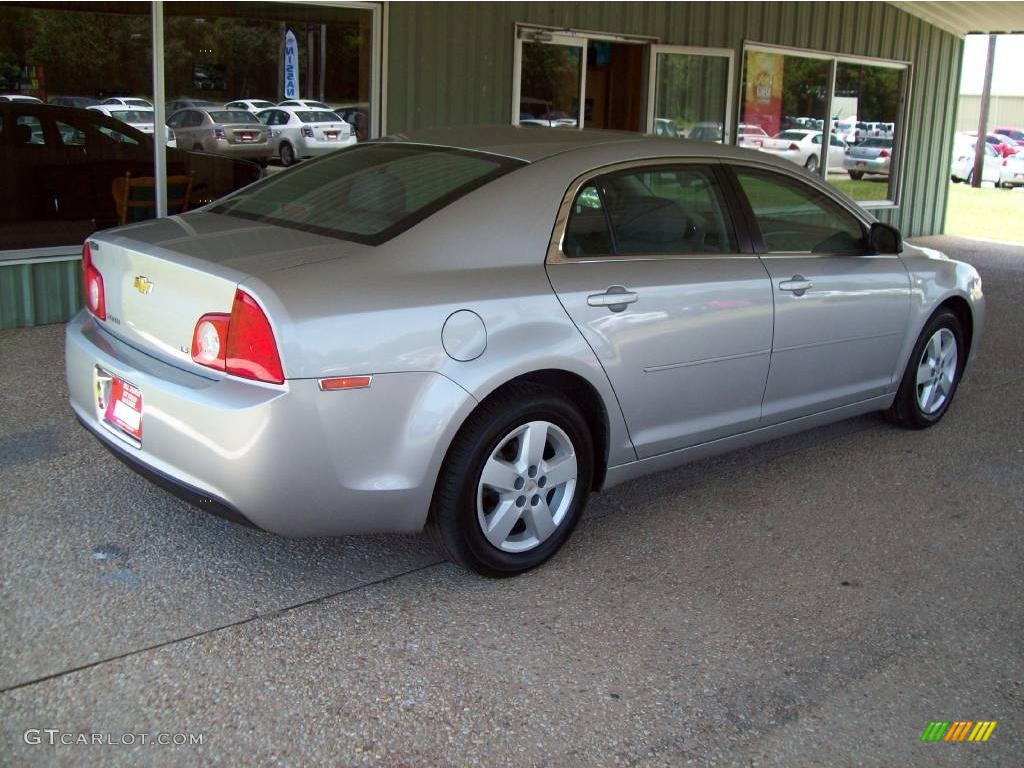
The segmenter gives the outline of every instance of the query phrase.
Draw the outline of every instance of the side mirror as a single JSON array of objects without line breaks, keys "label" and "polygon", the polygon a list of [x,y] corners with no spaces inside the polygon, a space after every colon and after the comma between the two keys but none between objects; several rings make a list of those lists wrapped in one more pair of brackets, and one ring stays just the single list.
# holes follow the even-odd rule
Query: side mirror
[{"label": "side mirror", "polygon": [[876,221],[871,226],[868,237],[869,248],[873,251],[880,254],[900,254],[903,249],[902,237],[900,232],[896,227]]}]

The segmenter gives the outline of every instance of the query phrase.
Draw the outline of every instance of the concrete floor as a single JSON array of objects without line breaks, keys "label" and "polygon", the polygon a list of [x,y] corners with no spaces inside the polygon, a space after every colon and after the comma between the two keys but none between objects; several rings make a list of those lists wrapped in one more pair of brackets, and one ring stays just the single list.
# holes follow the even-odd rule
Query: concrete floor
[{"label": "concrete floor", "polygon": [[[600,766],[1019,765],[1024,749],[1024,342],[1024,249],[937,237],[926,242],[980,267],[991,317],[978,360],[942,425],[921,433],[903,432],[869,416],[643,479],[596,497],[568,547],[549,565],[515,581],[486,581],[443,562],[424,537],[288,541],[221,522],[181,503],[120,465],[75,423],[65,402],[61,326],[0,332],[0,765],[163,765]],[[48,729],[77,734],[201,733],[203,746],[120,745],[58,746],[25,744],[25,729]],[[930,720],[998,720],[988,743],[920,743]]]}]

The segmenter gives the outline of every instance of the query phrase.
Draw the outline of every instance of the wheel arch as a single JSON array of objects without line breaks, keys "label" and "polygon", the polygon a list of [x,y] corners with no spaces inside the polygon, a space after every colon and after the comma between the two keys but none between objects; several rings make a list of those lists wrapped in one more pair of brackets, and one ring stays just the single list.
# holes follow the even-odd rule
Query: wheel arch
[{"label": "wheel arch", "polygon": [[974,317],[973,312],[967,300],[958,295],[952,295],[943,300],[935,309],[929,317],[929,319],[942,309],[949,309],[957,318],[961,326],[966,348],[964,358],[968,358],[971,352],[974,332]]}]

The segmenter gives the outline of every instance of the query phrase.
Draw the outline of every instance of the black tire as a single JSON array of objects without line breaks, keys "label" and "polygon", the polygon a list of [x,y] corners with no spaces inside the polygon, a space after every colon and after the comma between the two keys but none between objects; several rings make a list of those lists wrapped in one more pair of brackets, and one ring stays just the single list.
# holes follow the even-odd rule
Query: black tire
[{"label": "black tire", "polygon": [[853,180],[860,180],[864,177],[864,172],[856,171],[849,171],[848,173],[850,178]]},{"label": "black tire", "polygon": [[809,172],[814,173],[817,171],[818,165],[818,158],[812,154],[805,163],[805,167]]},{"label": "black tire", "polygon": [[287,167],[293,165],[296,161],[294,150],[288,142],[282,142],[279,148],[279,153],[282,166]]},{"label": "black tire", "polygon": [[952,182],[958,184],[960,183],[964,180],[954,175],[950,175],[952,176],[950,177]]},{"label": "black tire", "polygon": [[[930,427],[939,422],[947,411],[956,393],[966,360],[967,351],[964,342],[963,331],[959,320],[953,312],[946,308],[941,308],[933,315],[925,326],[914,347],[907,364],[894,403],[884,414],[890,422],[909,429],[922,429]],[[933,413],[925,413],[920,406],[917,395],[917,370],[921,362],[925,347],[934,334],[943,328],[949,329],[955,338],[957,354],[956,368],[951,387],[943,404]]]},{"label": "black tire", "polygon": [[[427,524],[427,530],[443,552],[455,563],[486,576],[495,577],[515,576],[538,566],[555,554],[570,536],[585,507],[592,484],[594,456],[592,438],[586,421],[579,409],[556,390],[531,383],[513,384],[484,401],[467,420],[453,441],[439,475]],[[571,441],[577,460],[576,486],[566,514],[550,536],[526,552],[511,553],[498,548],[485,538],[477,513],[477,489],[484,464],[501,443],[518,426],[536,420],[548,421],[560,428]]]}]

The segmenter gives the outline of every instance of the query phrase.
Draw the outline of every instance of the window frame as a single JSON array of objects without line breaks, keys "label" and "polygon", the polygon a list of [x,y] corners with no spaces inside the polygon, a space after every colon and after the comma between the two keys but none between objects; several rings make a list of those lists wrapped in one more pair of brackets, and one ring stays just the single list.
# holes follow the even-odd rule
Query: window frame
[{"label": "window frame", "polygon": [[728,48],[702,47],[654,43],[649,44],[649,55],[647,75],[647,101],[645,111],[646,133],[653,134],[655,129],[655,117],[658,77],[658,55],[677,55],[700,56],[711,58],[723,58],[728,60],[727,77],[727,91],[725,95],[725,113],[723,127],[723,144],[730,145],[734,143],[739,124],[738,119],[734,121],[734,100],[736,85],[735,49]]},{"label": "window frame", "polygon": [[[724,159],[716,156],[698,157],[682,157],[664,156],[639,160],[622,161],[594,168],[575,178],[566,189],[557,213],[545,259],[545,264],[578,264],[635,261],[756,258],[746,219],[736,207],[734,183],[724,167]],[[599,177],[633,170],[686,166],[700,166],[710,171],[720,186],[724,207],[723,214],[732,228],[736,247],[735,251],[724,253],[616,254],[597,256],[568,256],[563,249],[564,239],[576,197],[583,188]],[[616,249],[615,235],[607,209],[603,207],[611,241]]]},{"label": "window frame", "polygon": [[[742,44],[736,92],[736,118],[738,122],[743,115],[747,52],[775,53],[830,62],[830,72],[827,86],[825,123],[822,133],[827,129],[831,135],[831,118],[839,64],[854,64],[899,70],[902,74],[899,97],[899,107],[893,139],[893,156],[889,176],[889,194],[885,200],[862,200],[857,203],[867,209],[887,209],[899,208],[902,204],[904,185],[905,156],[908,140],[907,117],[910,113],[912,103],[913,63],[909,61],[832,52],[744,40]],[[827,169],[826,144],[822,142],[823,151],[820,156],[817,173],[823,180],[827,180]]]}]

